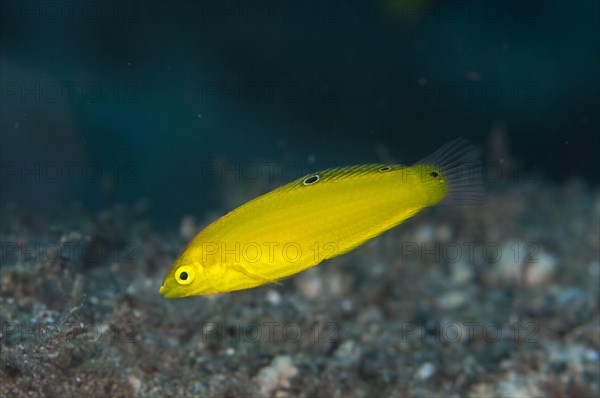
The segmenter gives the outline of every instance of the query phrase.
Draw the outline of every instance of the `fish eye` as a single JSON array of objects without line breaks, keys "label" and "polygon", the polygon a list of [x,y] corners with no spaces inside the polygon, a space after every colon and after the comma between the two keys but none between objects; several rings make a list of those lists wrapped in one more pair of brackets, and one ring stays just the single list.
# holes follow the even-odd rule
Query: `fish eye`
[{"label": "fish eye", "polygon": [[320,177],[319,175],[312,175],[314,176],[307,177],[303,182],[304,185],[306,186],[311,185],[319,181]]},{"label": "fish eye", "polygon": [[434,171],[430,173],[430,176],[435,178],[439,176],[438,172]]},{"label": "fish eye", "polygon": [[389,166],[386,166],[382,167],[378,170],[381,172],[386,172],[391,170],[391,167]]},{"label": "fish eye", "polygon": [[195,270],[190,266],[185,265],[178,268],[175,273],[175,278],[177,282],[181,285],[187,285],[193,282],[195,275]]}]

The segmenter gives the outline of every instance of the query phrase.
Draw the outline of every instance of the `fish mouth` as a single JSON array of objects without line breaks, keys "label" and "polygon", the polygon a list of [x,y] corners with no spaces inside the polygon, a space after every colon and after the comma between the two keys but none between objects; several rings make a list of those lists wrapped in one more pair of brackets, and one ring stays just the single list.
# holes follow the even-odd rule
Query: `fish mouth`
[{"label": "fish mouth", "polygon": [[183,297],[179,294],[178,293],[178,289],[173,289],[171,286],[170,290],[164,282],[159,289],[159,293],[165,298],[170,299]]},{"label": "fish mouth", "polygon": [[167,290],[164,284],[162,284],[159,290],[159,292],[163,297],[167,297],[166,294],[167,294]]}]

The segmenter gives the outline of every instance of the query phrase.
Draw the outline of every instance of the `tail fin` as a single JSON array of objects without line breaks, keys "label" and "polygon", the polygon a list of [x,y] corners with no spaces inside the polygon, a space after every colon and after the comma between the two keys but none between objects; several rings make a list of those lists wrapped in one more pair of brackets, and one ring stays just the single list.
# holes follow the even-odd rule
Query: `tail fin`
[{"label": "tail fin", "polygon": [[477,149],[466,139],[461,137],[453,140],[443,146],[432,154],[421,160],[418,164],[424,164],[434,166],[440,170],[448,184],[448,190],[445,197],[441,203],[453,205],[480,204],[485,201],[485,195],[482,182],[482,164]]}]

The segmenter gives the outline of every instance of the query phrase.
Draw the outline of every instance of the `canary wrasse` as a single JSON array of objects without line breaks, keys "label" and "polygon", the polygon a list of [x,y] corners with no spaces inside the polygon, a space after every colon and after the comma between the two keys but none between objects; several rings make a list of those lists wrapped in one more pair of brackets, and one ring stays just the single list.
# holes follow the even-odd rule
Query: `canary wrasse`
[{"label": "canary wrasse", "polygon": [[467,140],[460,138],[445,145],[433,154],[411,166],[388,164],[362,165],[329,169],[308,175],[252,200],[215,221],[195,236],[173,264],[160,289],[160,293],[167,298],[215,294],[250,288],[277,281],[310,268],[325,260],[344,254],[401,223],[427,207],[442,203],[465,204],[481,202],[483,195],[481,187],[481,164],[473,147]]}]

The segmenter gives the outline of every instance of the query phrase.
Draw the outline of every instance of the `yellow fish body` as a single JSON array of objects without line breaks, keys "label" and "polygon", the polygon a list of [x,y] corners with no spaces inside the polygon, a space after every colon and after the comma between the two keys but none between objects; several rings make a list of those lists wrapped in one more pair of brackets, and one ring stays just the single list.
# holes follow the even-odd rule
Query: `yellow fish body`
[{"label": "yellow fish body", "polygon": [[388,230],[425,208],[443,202],[462,204],[481,201],[482,195],[480,176],[481,164],[473,148],[465,139],[459,138],[449,143],[430,156],[411,166],[376,164],[329,169],[306,176],[263,195],[228,213],[197,234],[175,261],[160,289],[160,293],[167,298],[215,294],[256,287],[303,271],[325,260],[345,253]]}]

